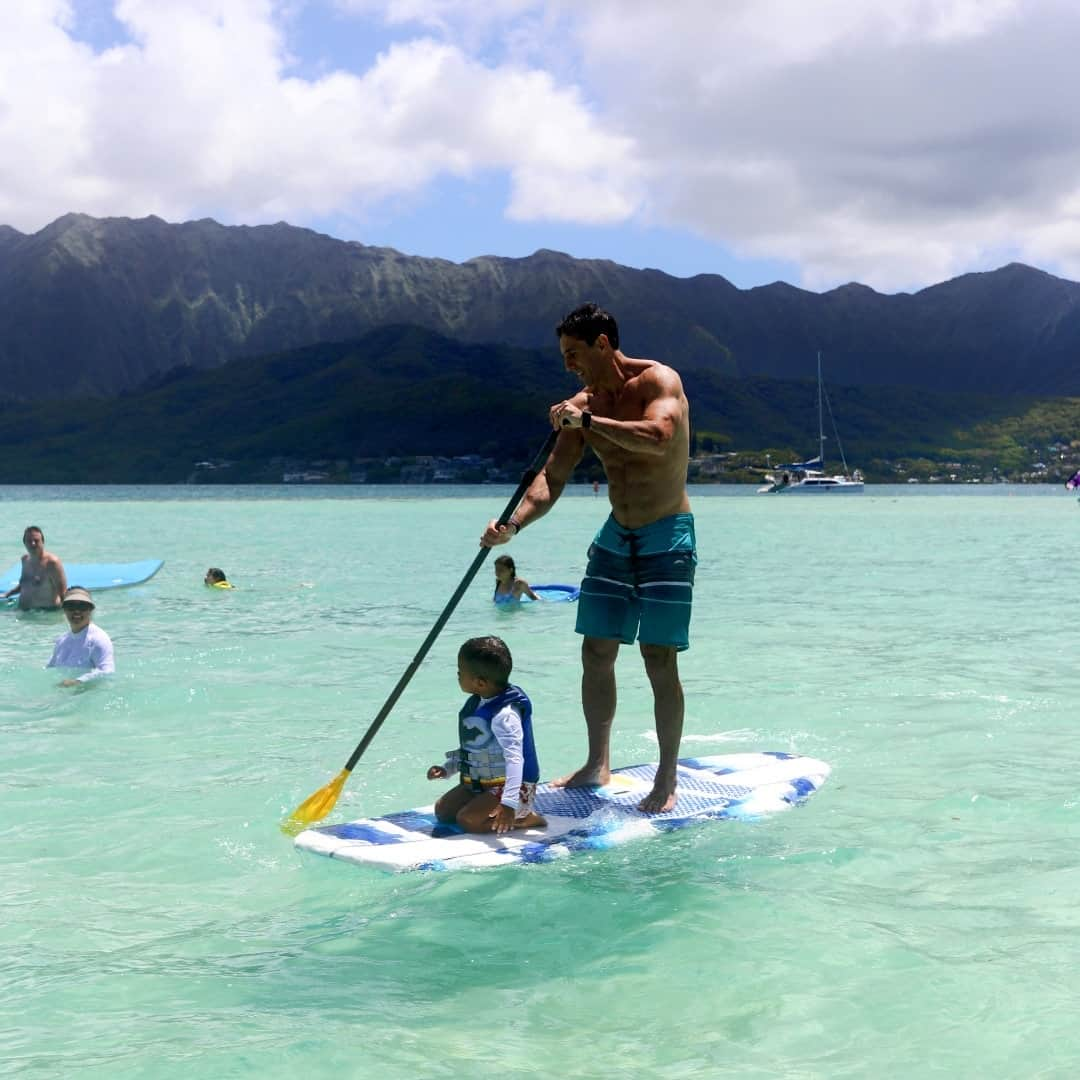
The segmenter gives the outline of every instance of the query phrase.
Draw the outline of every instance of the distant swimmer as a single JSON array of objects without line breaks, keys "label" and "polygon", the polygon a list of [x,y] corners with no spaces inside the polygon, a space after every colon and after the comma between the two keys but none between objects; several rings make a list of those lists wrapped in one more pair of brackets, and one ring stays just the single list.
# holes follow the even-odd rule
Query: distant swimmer
[{"label": "distant swimmer", "polygon": [[500,605],[517,602],[524,596],[532,600],[540,600],[539,596],[533,591],[528,582],[516,576],[516,564],[512,557],[505,555],[495,559],[494,568],[496,583],[493,599],[496,605]]},{"label": "distant swimmer", "polygon": [[208,569],[204,578],[204,584],[209,587],[219,589],[232,589],[235,587],[228,582],[225,572],[220,568],[212,567]]},{"label": "distant swimmer", "polygon": [[46,667],[86,669],[80,676],[64,678],[59,686],[78,686],[115,671],[113,644],[108,634],[92,622],[95,605],[88,590],[76,586],[65,591],[62,606],[70,630],[56,639],[53,653]]},{"label": "distant swimmer", "polygon": [[20,610],[44,609],[53,610],[60,608],[67,584],[64,568],[60,559],[45,549],[43,532],[39,527],[31,525],[24,530],[23,541],[27,554],[22,557],[22,566],[20,579],[17,585],[0,596],[3,600],[18,594]]}]

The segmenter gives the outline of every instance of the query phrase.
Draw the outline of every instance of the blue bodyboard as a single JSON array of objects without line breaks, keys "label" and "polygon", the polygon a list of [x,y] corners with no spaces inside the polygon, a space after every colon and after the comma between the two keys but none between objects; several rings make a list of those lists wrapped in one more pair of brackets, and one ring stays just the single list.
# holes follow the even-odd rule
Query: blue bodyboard
[{"label": "blue bodyboard", "polygon": [[[107,564],[91,564],[65,563],[64,568],[69,587],[80,586],[95,591],[140,584],[154,576],[164,564],[162,559],[147,559],[135,562]],[[21,572],[21,560],[8,570],[0,580],[0,592],[8,591],[19,583]]]}]

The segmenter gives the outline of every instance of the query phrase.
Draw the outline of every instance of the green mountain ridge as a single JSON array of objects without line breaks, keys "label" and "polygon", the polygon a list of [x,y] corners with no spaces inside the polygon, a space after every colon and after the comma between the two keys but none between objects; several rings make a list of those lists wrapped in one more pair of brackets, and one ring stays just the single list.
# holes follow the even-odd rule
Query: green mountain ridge
[{"label": "green mountain ridge", "polygon": [[[280,481],[284,462],[345,461],[419,455],[482,455],[513,471],[526,463],[546,433],[548,406],[577,389],[553,344],[544,350],[465,344],[416,326],[383,326],[354,341],[319,345],[235,361],[207,371],[179,367],[117,397],[28,403],[0,412],[0,483],[171,483],[189,480],[198,461],[231,462],[217,478],[235,481]],[[1023,470],[1043,446],[1067,441],[1080,419],[1080,400],[927,393],[905,387],[829,387],[829,394],[848,462],[878,479],[892,479],[890,463],[903,459],[967,460],[1006,470]],[[809,456],[817,450],[816,380],[739,379],[709,371],[684,371],[698,450],[736,451],[756,460]],[[830,439],[826,454],[835,461],[836,451]]]},{"label": "green mountain ridge", "polygon": [[0,225],[0,395],[10,401],[117,395],[177,366],[212,369],[228,361],[333,341],[356,340],[377,327],[410,323],[465,342],[549,349],[559,317],[585,299],[609,306],[619,319],[626,353],[668,361],[680,370],[789,379],[813,375],[816,351],[823,351],[829,385],[904,386],[933,391],[1033,395],[1080,394],[1080,285],[1019,264],[961,277],[911,294],[884,295],[854,283],[819,294],[781,283],[742,290],[716,274],[685,278],[542,250],[520,259],[483,256],[458,264],[335,239],[292,225],[224,226],[207,219],[173,225],[153,216],[137,220],[68,214],[31,236]]}]

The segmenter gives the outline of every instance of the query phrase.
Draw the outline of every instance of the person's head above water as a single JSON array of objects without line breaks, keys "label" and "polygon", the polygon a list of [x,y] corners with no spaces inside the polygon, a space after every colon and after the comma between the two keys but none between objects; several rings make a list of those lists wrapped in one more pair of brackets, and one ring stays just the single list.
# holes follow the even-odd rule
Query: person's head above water
[{"label": "person's head above water", "polygon": [[228,582],[224,571],[217,567],[212,567],[208,569],[204,578],[204,584],[213,587],[231,587]]},{"label": "person's head above water", "polygon": [[23,537],[23,542],[28,551],[36,551],[39,553],[44,550],[44,535],[41,529],[37,526],[31,525],[24,530]]},{"label": "person's head above water", "polygon": [[86,629],[92,619],[92,614],[96,606],[89,591],[79,586],[72,586],[64,594],[62,603],[63,611],[74,634]]},{"label": "person's head above water", "polygon": [[495,575],[497,580],[502,581],[508,580],[513,581],[516,576],[516,565],[512,557],[504,555],[497,558],[494,563]]}]

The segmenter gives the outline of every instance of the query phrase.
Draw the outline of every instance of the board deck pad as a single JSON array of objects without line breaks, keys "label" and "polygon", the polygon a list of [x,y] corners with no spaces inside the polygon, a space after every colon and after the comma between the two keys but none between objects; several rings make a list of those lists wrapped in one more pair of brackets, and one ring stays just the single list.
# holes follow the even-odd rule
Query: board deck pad
[{"label": "board deck pad", "polygon": [[[79,586],[94,591],[140,584],[154,576],[163,565],[163,559],[147,559],[133,562],[106,564],[64,564],[65,574],[69,587]],[[19,583],[22,570],[21,560],[8,570],[0,580],[0,591],[8,591]]]},{"label": "board deck pad", "polygon": [[635,839],[667,833],[697,822],[727,819],[752,819],[800,804],[823,784],[831,768],[816,759],[780,752],[759,752],[679,759],[676,807],[663,814],[644,814],[635,807],[650,790],[657,765],[647,764],[614,770],[610,784],[600,787],[565,789],[542,784],[537,787],[536,808],[547,820],[547,827],[501,834],[470,834],[435,820],[432,805],[379,817],[306,829],[295,838],[297,848],[324,856],[393,871],[475,868],[548,861],[579,851],[607,849]]}]

